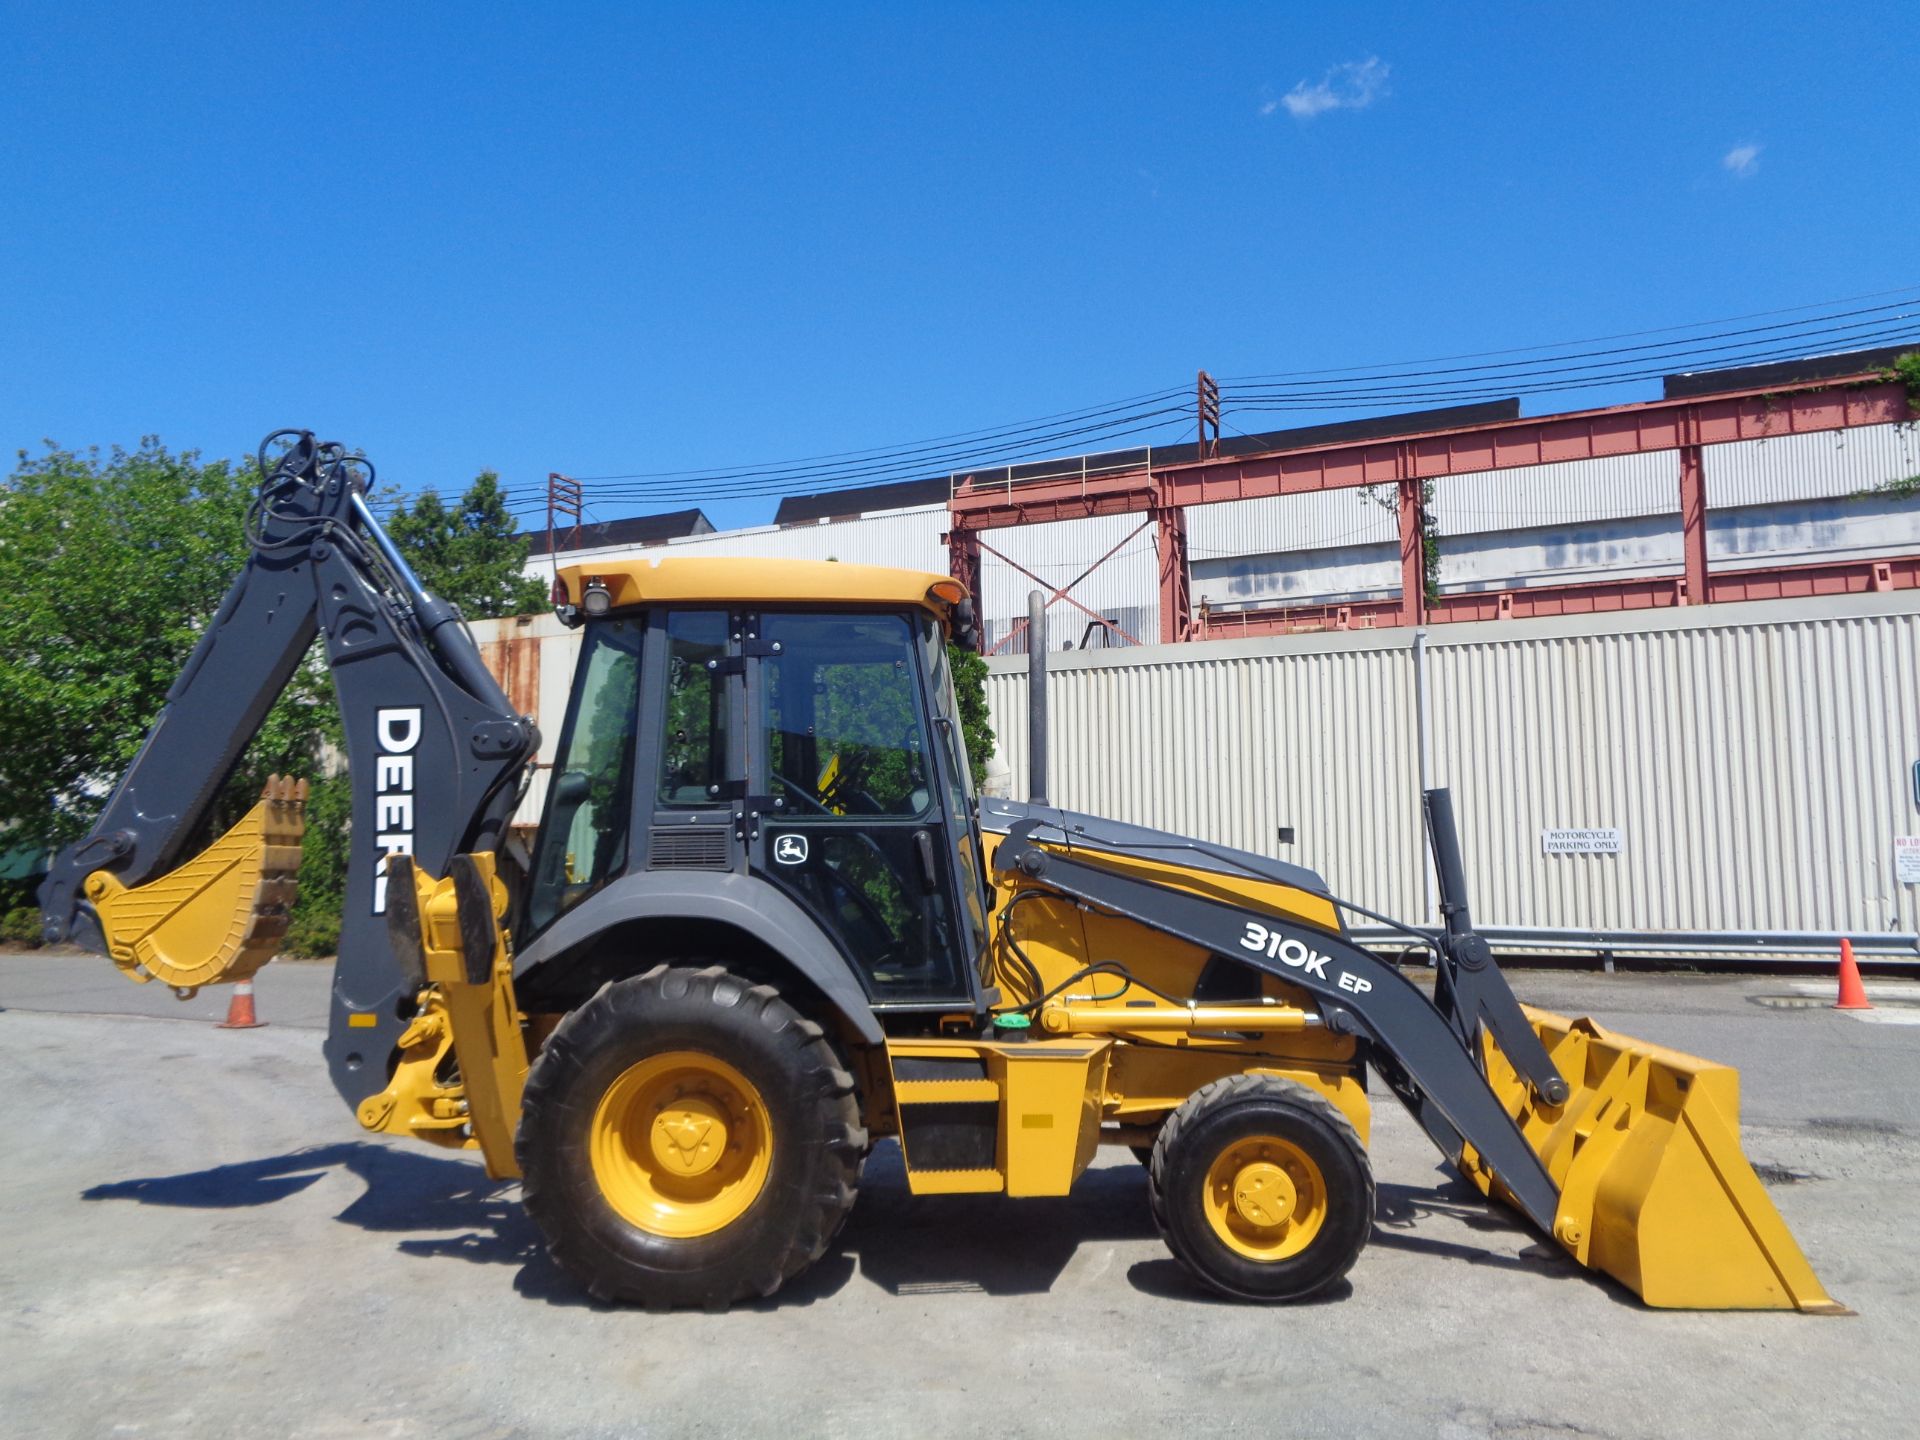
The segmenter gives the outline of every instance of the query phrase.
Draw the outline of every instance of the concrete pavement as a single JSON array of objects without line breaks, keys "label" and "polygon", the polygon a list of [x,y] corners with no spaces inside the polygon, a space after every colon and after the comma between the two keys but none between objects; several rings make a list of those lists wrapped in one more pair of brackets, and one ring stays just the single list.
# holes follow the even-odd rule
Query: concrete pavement
[{"label": "concrete pavement", "polygon": [[123,981],[97,958],[0,957],[0,1124],[7,1158],[0,1184],[0,1431],[22,1435],[451,1436],[1134,1434],[1637,1436],[1909,1435],[1916,1426],[1912,1360],[1920,1335],[1920,1031],[1837,1016],[1777,979],[1519,974],[1521,996],[1742,1067],[1746,1148],[1829,1289],[1861,1313],[1852,1318],[1656,1312],[1574,1265],[1441,1171],[1427,1142],[1389,1098],[1377,1097],[1374,1157],[1381,1199],[1374,1240],[1338,1296],[1311,1306],[1265,1310],[1220,1304],[1195,1289],[1153,1234],[1140,1166],[1107,1150],[1073,1196],[1058,1200],[913,1199],[888,1146],[877,1152],[840,1247],[774,1300],[721,1315],[650,1315],[588,1304],[546,1260],[510,1186],[492,1185],[471,1158],[365,1136],[328,1087],[318,1051],[327,969],[272,965],[260,977],[264,1031],[218,1032],[219,993],[183,1007]]}]

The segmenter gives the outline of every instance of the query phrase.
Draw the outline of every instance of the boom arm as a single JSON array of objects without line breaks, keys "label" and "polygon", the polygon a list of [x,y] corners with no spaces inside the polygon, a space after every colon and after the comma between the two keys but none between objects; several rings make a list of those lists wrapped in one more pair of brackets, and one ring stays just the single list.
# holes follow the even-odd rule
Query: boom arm
[{"label": "boom arm", "polygon": [[1456,1164],[1468,1144],[1507,1188],[1517,1206],[1544,1232],[1552,1235],[1559,1188],[1486,1081],[1477,1058],[1482,1024],[1504,1045],[1512,1041],[1516,1065],[1540,1094],[1555,1103],[1567,1099],[1568,1086],[1530,1028],[1483,942],[1471,929],[1450,805],[1445,790],[1427,794],[1429,826],[1451,928],[1437,939],[1442,970],[1435,1000],[1430,1000],[1395,967],[1330,930],[1117,873],[1093,860],[1078,858],[1072,834],[1033,818],[1017,822],[995,853],[995,865],[1101,912],[1117,915],[1299,986],[1316,996],[1328,1027],[1365,1038],[1382,1073],[1443,1153]]},{"label": "boom arm", "polygon": [[247,522],[253,552],[184,667],[148,737],[87,836],[55,858],[40,893],[46,936],[104,950],[110,937],[89,895],[88,878],[104,871],[118,887],[140,887],[181,866],[182,852],[316,635],[322,636],[343,719],[352,792],[352,848],[326,1051],[335,1087],[353,1104],[383,1089],[411,991],[386,942],[386,853],[416,854],[430,871],[443,874],[454,853],[496,848],[516,797],[513,783],[539,742],[532,720],[516,714],[483,662],[455,607],[426,593],[364,503],[359,461],[337,444],[288,430],[268,441],[292,440],[265,481]]}]

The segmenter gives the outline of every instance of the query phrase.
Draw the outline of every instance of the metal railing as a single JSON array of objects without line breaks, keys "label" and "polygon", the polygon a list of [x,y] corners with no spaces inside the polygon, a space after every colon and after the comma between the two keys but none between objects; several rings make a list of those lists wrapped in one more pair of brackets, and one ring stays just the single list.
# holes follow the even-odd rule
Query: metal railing
[{"label": "metal railing", "polygon": [[[1904,932],[1780,931],[1648,931],[1481,925],[1475,930],[1499,950],[1524,953],[1553,952],[1590,953],[1609,966],[1618,958],[1680,956],[1723,959],[1729,965],[1798,961],[1813,957],[1836,958],[1841,938],[1847,939],[1858,956],[1880,963],[1920,968],[1920,934]],[[1406,937],[1381,925],[1351,926],[1349,936],[1361,944],[1397,948],[1406,943]]]}]

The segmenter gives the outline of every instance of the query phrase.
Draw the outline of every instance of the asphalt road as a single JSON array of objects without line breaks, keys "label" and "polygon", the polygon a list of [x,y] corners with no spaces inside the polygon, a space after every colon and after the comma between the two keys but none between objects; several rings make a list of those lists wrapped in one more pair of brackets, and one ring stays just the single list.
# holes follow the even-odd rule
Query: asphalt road
[{"label": "asphalt road", "polygon": [[[878,1151],[839,1249],[773,1301],[723,1314],[654,1315],[587,1304],[545,1259],[510,1187],[491,1185],[473,1160],[364,1136],[328,1087],[318,1051],[328,973],[323,966],[270,966],[258,983],[266,1030],[214,1030],[223,996],[185,1003],[125,983],[97,958],[0,958],[0,1433],[26,1436],[435,1436],[1142,1434],[1572,1437],[1912,1435],[1920,1423],[1920,1028],[1837,1015],[1784,979],[1521,974],[1522,997],[1742,1067],[1745,1147],[1830,1291],[1860,1312],[1852,1318],[1658,1312],[1575,1266],[1441,1172],[1426,1141],[1390,1100],[1375,1110],[1380,1206],[1374,1241],[1336,1297],[1303,1308],[1259,1309],[1217,1303],[1193,1288],[1153,1234],[1141,1170],[1124,1152],[1105,1151],[1073,1196],[1061,1200],[911,1199],[892,1151]],[[1920,1014],[1920,987],[1878,987],[1884,1016]]]}]

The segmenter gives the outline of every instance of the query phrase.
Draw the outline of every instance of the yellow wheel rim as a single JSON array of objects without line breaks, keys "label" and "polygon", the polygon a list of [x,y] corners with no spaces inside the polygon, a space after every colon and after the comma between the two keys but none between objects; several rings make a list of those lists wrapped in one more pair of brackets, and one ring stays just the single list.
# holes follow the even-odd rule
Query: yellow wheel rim
[{"label": "yellow wheel rim", "polygon": [[763,1190],[772,1158],[772,1129],[761,1093],[734,1067],[710,1054],[675,1050],[644,1059],[621,1074],[601,1097],[591,1124],[590,1158],[596,1181],[607,1202],[624,1220],[651,1234],[689,1239],[719,1231],[742,1216]]},{"label": "yellow wheel rim", "polygon": [[1251,1136],[1233,1142],[1216,1157],[1206,1176],[1202,1208],[1215,1235],[1234,1252],[1253,1260],[1267,1262],[1284,1260],[1300,1253],[1313,1241],[1325,1222],[1328,1202],[1326,1184],[1319,1167],[1305,1151],[1290,1141],[1271,1136]]}]

